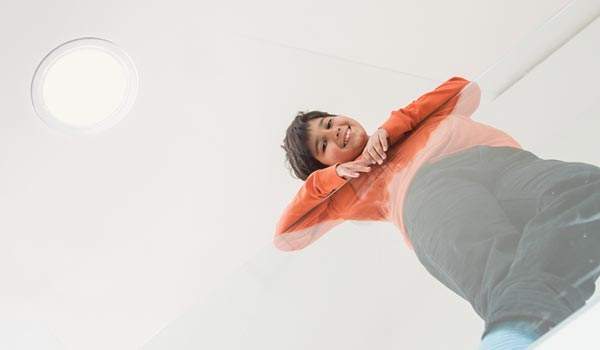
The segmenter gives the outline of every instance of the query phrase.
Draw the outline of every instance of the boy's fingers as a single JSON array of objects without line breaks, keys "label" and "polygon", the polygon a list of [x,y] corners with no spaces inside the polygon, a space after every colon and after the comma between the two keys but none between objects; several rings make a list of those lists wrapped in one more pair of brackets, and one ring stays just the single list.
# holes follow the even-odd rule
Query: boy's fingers
[{"label": "boy's fingers", "polygon": [[360,159],[354,162],[356,164],[362,165],[366,165],[370,163],[371,162],[367,157],[366,153],[363,153],[363,158]]},{"label": "boy's fingers", "polygon": [[387,137],[383,134],[385,133],[381,133],[377,134],[379,135],[380,142],[383,147],[383,150],[386,151],[387,151],[388,146],[387,141]]},{"label": "boy's fingers", "polygon": [[376,145],[375,149],[377,152],[379,156],[382,161],[386,158],[385,152],[383,151],[383,147],[380,143]]},{"label": "boy's fingers", "polygon": [[369,160],[368,157],[367,148],[365,148],[362,153],[362,158],[356,161],[357,162],[365,162]]},{"label": "boy's fingers", "polygon": [[367,172],[371,171],[370,164],[364,159],[360,159],[360,160],[350,163],[349,163],[343,168],[342,169],[342,175],[341,177],[353,178],[357,178],[360,176],[360,172]]},{"label": "boy's fingers", "polygon": [[351,168],[351,171],[369,171],[370,169],[370,167],[365,164],[356,163],[358,164],[354,164]]},{"label": "boy's fingers", "polygon": [[369,153],[374,162],[381,164],[381,160],[379,155],[378,155],[376,151],[374,152],[371,150],[369,150]]},{"label": "boy's fingers", "polygon": [[364,156],[362,160],[361,160],[359,164],[366,165],[372,165],[375,161],[371,155],[366,149],[364,155]]},{"label": "boy's fingers", "polygon": [[378,133],[378,141],[380,142],[376,142],[374,146],[381,157],[383,159],[387,158],[385,153],[387,150],[387,145],[386,138],[380,133]]},{"label": "boy's fingers", "polygon": [[383,152],[379,150],[373,146],[374,150],[369,150],[369,153],[374,161],[375,161],[379,164],[383,164],[382,163],[385,158],[381,156],[380,151],[381,153]]},{"label": "boy's fingers", "polygon": [[364,162],[358,161],[355,164],[354,163],[350,169],[352,171],[358,172],[357,171],[363,172],[367,172],[371,170],[370,165],[371,165],[370,163],[368,164]]}]

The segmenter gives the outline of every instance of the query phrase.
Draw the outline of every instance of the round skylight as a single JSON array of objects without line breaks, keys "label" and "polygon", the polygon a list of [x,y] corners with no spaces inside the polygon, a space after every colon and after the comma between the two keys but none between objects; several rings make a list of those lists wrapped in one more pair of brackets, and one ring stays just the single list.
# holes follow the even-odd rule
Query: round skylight
[{"label": "round skylight", "polygon": [[56,48],[43,59],[35,72],[32,83],[32,101],[36,112],[44,122],[59,129],[78,132],[91,132],[103,130],[115,125],[129,112],[137,95],[138,81],[137,72],[133,63],[127,54],[116,45],[106,40],[94,38],[83,38],[68,42]]}]

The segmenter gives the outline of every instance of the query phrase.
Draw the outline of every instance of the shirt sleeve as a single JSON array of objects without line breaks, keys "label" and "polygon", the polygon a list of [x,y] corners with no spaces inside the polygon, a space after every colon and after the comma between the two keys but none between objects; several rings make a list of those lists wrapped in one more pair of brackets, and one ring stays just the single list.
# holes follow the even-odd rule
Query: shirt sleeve
[{"label": "shirt sleeve", "polygon": [[283,212],[276,226],[273,242],[276,248],[285,251],[300,250],[318,239],[325,233],[343,221],[340,215],[332,208],[329,196],[342,186],[347,181],[338,176],[335,169],[338,164],[319,170],[312,173]]},{"label": "shirt sleeve", "polygon": [[476,111],[479,106],[481,98],[481,90],[479,86],[476,82],[470,82],[463,87],[459,94],[446,103],[447,106],[441,108],[444,109],[435,113],[445,114],[443,115],[456,114],[469,117]]},{"label": "shirt sleeve", "polygon": [[388,119],[380,128],[384,128],[389,134],[390,144],[394,144],[405,133],[412,130],[418,124],[427,117],[436,112],[442,107],[450,107],[445,104],[457,96],[466,85],[470,82],[462,77],[453,77],[443,83],[434,90],[423,95],[404,108],[393,111]]}]

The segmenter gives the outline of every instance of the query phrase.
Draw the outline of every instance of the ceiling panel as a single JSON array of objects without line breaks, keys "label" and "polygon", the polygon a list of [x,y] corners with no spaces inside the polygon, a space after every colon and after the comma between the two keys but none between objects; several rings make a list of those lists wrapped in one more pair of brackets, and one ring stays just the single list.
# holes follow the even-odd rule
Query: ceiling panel
[{"label": "ceiling panel", "polygon": [[[563,0],[484,2],[469,0],[448,2],[430,0],[412,3],[388,1],[366,6],[358,2],[290,2],[260,1],[247,2],[67,1],[4,1],[0,6],[0,40],[4,45],[0,86],[0,197],[0,272],[3,278],[0,324],[10,325],[0,337],[0,344],[14,349],[44,346],[31,342],[36,338],[49,349],[128,349],[161,343],[160,331],[207,300],[213,300],[215,291],[234,280],[245,264],[271,252],[271,235],[279,214],[301,184],[289,176],[280,145],[286,127],[298,110],[321,109],[357,117],[372,131],[394,109],[404,105],[451,76],[476,77],[517,46],[568,2]],[[50,128],[37,117],[30,101],[30,83],[36,67],[47,53],[66,41],[83,37],[100,37],[115,42],[131,56],[139,72],[140,86],[136,104],[120,124],[102,133],[83,136],[68,135]],[[594,135],[586,116],[598,112],[597,98],[587,84],[598,75],[593,66],[597,53],[589,47],[598,30],[584,32],[486,109],[481,109],[477,118],[514,133],[523,143],[539,152],[600,163],[594,154],[580,152]],[[353,251],[371,240],[356,234],[337,262],[330,259],[343,234],[363,232],[366,228],[348,225],[305,258],[316,266],[327,261],[333,274],[341,261],[352,261]],[[476,336],[480,330],[469,311],[416,267],[409,272],[418,291],[420,286],[448,303],[468,326],[463,332]],[[378,263],[408,264],[411,259],[395,229],[380,226],[378,244],[393,247]],[[571,108],[559,103],[539,107],[545,97],[531,93],[551,83],[558,87],[548,94],[567,94],[569,85],[579,87],[581,93],[566,96]],[[561,148],[553,141],[559,132],[571,142],[573,149]],[[556,112],[571,111],[578,122],[564,124]],[[544,120],[552,120],[540,133],[530,132]],[[364,265],[377,255],[376,249],[365,255]],[[278,282],[282,293],[295,285]],[[402,281],[389,276],[393,288]],[[303,258],[294,258],[300,272]],[[234,297],[243,297],[243,290],[235,290]],[[383,271],[379,276],[385,279],[391,271]],[[575,128],[566,136],[564,128]],[[523,106],[517,114],[514,105]]]}]

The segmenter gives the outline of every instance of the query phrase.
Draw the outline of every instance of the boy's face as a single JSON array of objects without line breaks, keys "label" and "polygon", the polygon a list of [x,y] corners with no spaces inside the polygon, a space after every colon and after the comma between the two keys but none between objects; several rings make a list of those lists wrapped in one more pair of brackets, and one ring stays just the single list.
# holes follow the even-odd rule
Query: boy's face
[{"label": "boy's face", "polygon": [[355,160],[362,152],[367,143],[369,137],[360,123],[353,119],[342,116],[327,116],[329,117],[316,118],[307,122],[308,126],[308,146],[312,155],[319,161],[324,164],[329,166],[338,163],[344,163]]}]

